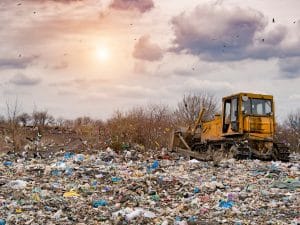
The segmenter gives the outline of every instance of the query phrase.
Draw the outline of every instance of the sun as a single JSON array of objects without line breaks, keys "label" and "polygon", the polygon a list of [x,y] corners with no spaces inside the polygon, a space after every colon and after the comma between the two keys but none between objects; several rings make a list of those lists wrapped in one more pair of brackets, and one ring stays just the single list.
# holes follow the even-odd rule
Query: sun
[{"label": "sun", "polygon": [[106,61],[108,60],[110,56],[108,48],[101,46],[103,47],[98,47],[96,50],[96,56],[98,60],[102,61]]}]

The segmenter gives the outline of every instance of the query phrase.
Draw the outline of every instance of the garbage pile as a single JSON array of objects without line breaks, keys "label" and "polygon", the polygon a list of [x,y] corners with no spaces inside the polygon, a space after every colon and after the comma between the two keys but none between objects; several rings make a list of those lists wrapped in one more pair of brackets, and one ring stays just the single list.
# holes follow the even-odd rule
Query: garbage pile
[{"label": "garbage pile", "polygon": [[203,224],[300,224],[300,170],[299,157],[290,163],[276,162],[265,162],[257,160],[250,160],[238,161],[233,159],[222,161],[216,166],[211,162],[202,162],[194,159],[190,160],[174,155],[149,151],[143,154],[134,149],[118,154],[111,149],[107,149],[96,154],[77,154],[73,152],[61,152],[48,159],[36,158],[25,158],[20,156],[2,155],[0,161],[0,224],[49,224],[75,224],[79,225],[90,224],[110,224],[123,225],[127,224],[180,225]]}]

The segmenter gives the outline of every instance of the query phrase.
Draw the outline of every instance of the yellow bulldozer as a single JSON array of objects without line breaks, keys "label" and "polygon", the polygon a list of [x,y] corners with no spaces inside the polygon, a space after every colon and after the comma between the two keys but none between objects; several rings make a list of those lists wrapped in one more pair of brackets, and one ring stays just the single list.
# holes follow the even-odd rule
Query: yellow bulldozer
[{"label": "yellow bulldozer", "polygon": [[289,161],[289,149],[285,144],[274,141],[275,123],[274,105],[273,96],[260,94],[246,93],[239,93],[222,98],[222,115],[216,114],[213,120],[204,122],[202,120],[205,111],[205,107],[201,110],[197,119],[193,125],[186,128],[181,128],[174,131],[171,137],[170,146],[170,150],[201,160],[213,160],[225,158],[250,159],[273,160]]}]

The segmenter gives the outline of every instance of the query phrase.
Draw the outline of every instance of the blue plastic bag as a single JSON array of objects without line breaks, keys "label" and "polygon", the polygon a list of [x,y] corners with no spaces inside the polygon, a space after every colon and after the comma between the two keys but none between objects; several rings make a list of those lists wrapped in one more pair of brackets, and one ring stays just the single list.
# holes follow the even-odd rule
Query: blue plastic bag
[{"label": "blue plastic bag", "polygon": [[71,176],[73,173],[73,169],[69,167],[67,169],[66,167],[65,173],[66,175]]},{"label": "blue plastic bag", "polygon": [[111,178],[112,182],[118,182],[122,180],[121,178],[117,177],[113,177]]},{"label": "blue plastic bag", "polygon": [[108,187],[104,187],[102,191],[106,192],[110,191],[110,188]]},{"label": "blue plastic bag", "polygon": [[190,216],[188,220],[190,222],[196,222],[197,221],[197,217],[195,216]]},{"label": "blue plastic bag", "polygon": [[66,160],[73,158],[75,154],[72,152],[66,152],[64,155],[64,159],[68,159]]},{"label": "blue plastic bag", "polygon": [[62,172],[56,169],[55,169],[51,171],[51,175],[54,176],[61,176],[62,174]]},{"label": "blue plastic bag", "polygon": [[94,208],[103,207],[103,206],[107,206],[107,204],[106,200],[104,200],[100,199],[102,200],[97,200],[93,201],[92,205],[93,205]]},{"label": "blue plastic bag", "polygon": [[5,161],[4,163],[3,161],[3,165],[8,167],[9,166],[13,166],[13,162],[9,161]]},{"label": "blue plastic bag", "polygon": [[182,218],[180,216],[176,216],[175,221],[180,222],[178,221],[182,221]]},{"label": "blue plastic bag", "polygon": [[84,159],[84,155],[82,154],[77,154],[74,159],[76,162],[82,162]]},{"label": "blue plastic bag", "polygon": [[200,192],[200,190],[197,186],[196,188],[195,186],[194,191],[195,194]]},{"label": "blue plastic bag", "polygon": [[228,209],[233,207],[234,203],[231,201],[227,201],[221,200],[219,203],[219,207],[221,208]]},{"label": "blue plastic bag", "polygon": [[159,161],[157,160],[155,160],[151,166],[151,169],[154,170],[158,169],[159,167]]}]

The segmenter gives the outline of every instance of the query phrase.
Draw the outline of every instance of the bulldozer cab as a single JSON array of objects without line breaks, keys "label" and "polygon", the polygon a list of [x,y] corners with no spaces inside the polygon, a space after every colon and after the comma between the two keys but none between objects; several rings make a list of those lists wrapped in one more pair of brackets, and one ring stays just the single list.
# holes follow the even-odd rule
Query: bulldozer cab
[{"label": "bulldozer cab", "polygon": [[222,130],[222,137],[237,135],[241,136],[242,135],[249,137],[265,139],[266,138],[272,138],[274,133],[274,109],[273,96],[269,95],[254,94],[248,93],[241,93],[234,95],[223,98],[223,107]]}]

